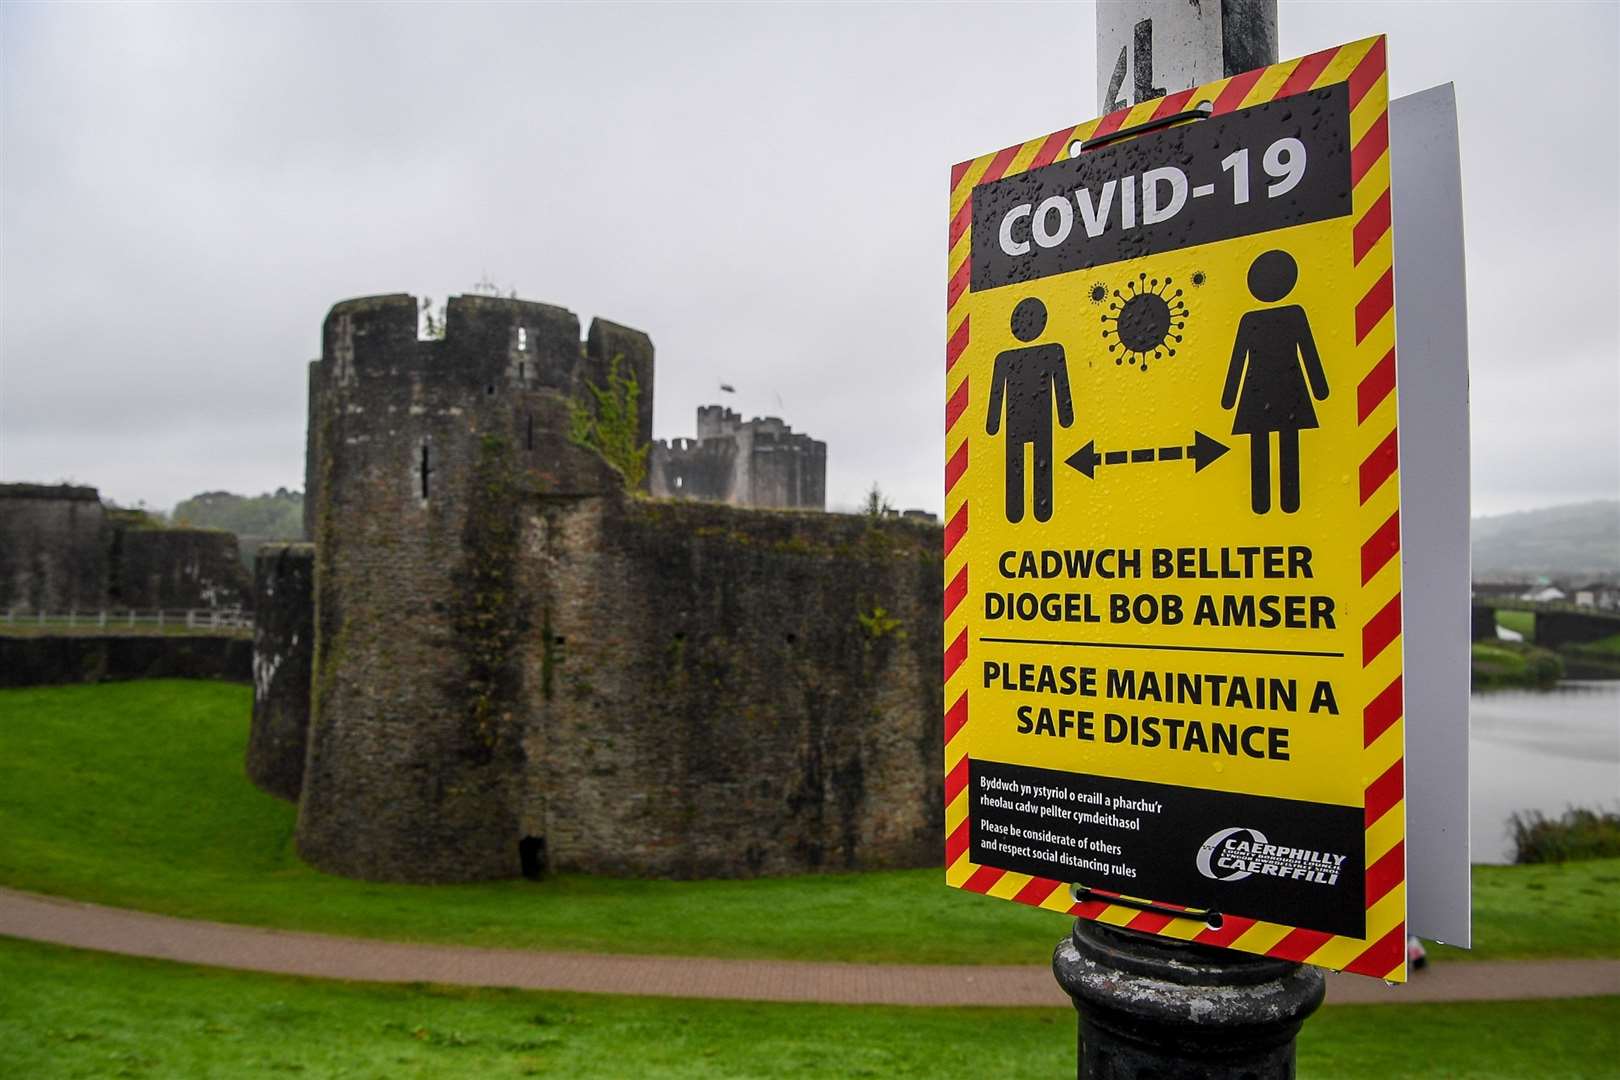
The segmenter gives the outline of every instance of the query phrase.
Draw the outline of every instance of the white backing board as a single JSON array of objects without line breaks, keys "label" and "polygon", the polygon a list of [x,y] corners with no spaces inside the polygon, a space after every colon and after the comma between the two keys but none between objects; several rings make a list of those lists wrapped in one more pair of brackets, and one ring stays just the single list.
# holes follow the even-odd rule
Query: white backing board
[{"label": "white backing board", "polygon": [[1399,416],[1406,766],[1408,933],[1464,947],[1471,945],[1469,785],[1470,583],[1469,531],[1470,483],[1467,326],[1460,160],[1454,87],[1448,84],[1392,100],[1389,113]]}]

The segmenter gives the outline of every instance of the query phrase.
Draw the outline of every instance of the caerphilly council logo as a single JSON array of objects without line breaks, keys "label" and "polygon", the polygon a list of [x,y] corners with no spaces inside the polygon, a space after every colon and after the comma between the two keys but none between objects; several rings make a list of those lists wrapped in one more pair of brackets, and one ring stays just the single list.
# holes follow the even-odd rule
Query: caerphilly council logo
[{"label": "caerphilly council logo", "polygon": [[1255,874],[1303,881],[1330,886],[1336,884],[1346,856],[1341,854],[1274,844],[1259,830],[1241,826],[1223,828],[1213,834],[1200,847],[1195,861],[1201,875],[1216,881],[1233,882],[1245,879]]}]

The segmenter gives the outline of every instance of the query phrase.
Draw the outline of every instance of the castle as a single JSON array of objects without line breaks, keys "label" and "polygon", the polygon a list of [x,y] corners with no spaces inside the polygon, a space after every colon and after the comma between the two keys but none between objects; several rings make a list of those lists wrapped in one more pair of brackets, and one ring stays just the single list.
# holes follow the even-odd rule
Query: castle
[{"label": "castle", "polygon": [[695,498],[757,508],[825,509],[826,443],[795,432],[777,416],[742,421],[740,414],[716,404],[697,409],[697,439],[658,440],[651,445],[649,457],[650,493],[655,497]]},{"label": "castle", "polygon": [[[260,787],[298,802],[297,849],[324,871],[383,881],[466,881],[554,871],[693,877],[938,864],[942,847],[940,530],[914,521],[743,509],[720,502],[656,499],[628,492],[619,469],[569,438],[570,409],[585,384],[603,385],[615,359],[630,366],[640,387],[638,439],[650,442],[654,349],[646,334],[597,318],[581,340],[579,320],[564,308],[477,295],[450,300],[443,340],[419,340],[416,301],[404,294],[339,302],[325,318],[321,359],[310,363],[305,545],[269,545],[258,555],[254,716],[246,769]],[[795,486],[800,503],[824,501],[819,471],[814,486]]]}]

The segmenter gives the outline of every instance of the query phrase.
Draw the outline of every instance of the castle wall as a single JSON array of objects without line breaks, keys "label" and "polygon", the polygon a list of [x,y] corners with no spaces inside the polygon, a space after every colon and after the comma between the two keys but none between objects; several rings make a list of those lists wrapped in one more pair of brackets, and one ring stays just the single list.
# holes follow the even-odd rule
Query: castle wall
[{"label": "castle wall", "polygon": [[95,488],[64,485],[0,484],[0,609],[27,611],[93,610],[104,604],[107,588],[106,544],[109,536],[106,515]]},{"label": "castle wall", "polygon": [[722,502],[742,501],[734,496],[738,449],[736,441],[716,438],[705,441],[682,439],[655,442],[650,446],[648,466],[650,494],[658,498],[680,498]]},{"label": "castle wall", "polygon": [[219,679],[246,683],[251,678],[252,643],[243,636],[220,634],[157,635],[153,634],[84,633],[78,634],[0,636],[0,687],[11,687],[159,678]]},{"label": "castle wall", "polygon": [[730,483],[731,497],[726,501],[735,506],[754,506],[755,487],[754,474],[756,461],[755,448],[756,433],[752,426],[740,425],[731,437],[736,448],[733,463],[733,475]]},{"label": "castle wall", "polygon": [[525,765],[530,804],[545,808],[524,822],[528,833],[543,836],[553,869],[598,873],[686,877],[727,876],[938,864],[943,842],[938,624],[942,600],[937,528],[814,514],[770,514],[694,503],[642,503],[609,496],[542,513],[535,527],[544,551],[551,635],[524,654],[531,674],[550,669]]},{"label": "castle wall", "polygon": [[314,545],[307,544],[266,543],[259,548],[255,562],[253,665],[254,702],[244,767],[249,778],[263,791],[296,802],[302,789],[310,710],[311,668],[314,651]]},{"label": "castle wall", "polygon": [[171,527],[124,527],[115,529],[111,538],[108,599],[113,606],[139,609],[216,608],[248,607],[251,603],[252,581],[241,561],[235,535],[225,530]]},{"label": "castle wall", "polygon": [[101,504],[95,488],[25,484],[0,484],[0,610],[61,612],[110,608],[158,609],[239,607],[250,603],[251,579],[241,562],[235,535],[219,530],[147,526],[143,512],[109,510]]},{"label": "castle wall", "polygon": [[[478,754],[464,673],[440,641],[395,641],[386,668],[334,670],[334,683],[364,682],[407,707],[386,745],[387,715],[362,716],[336,695],[321,699],[321,724],[344,729],[345,756],[334,760],[331,728],[314,740],[300,821],[300,848],[319,866],[365,877],[436,881],[517,875],[523,839],[543,839],[548,869],[619,875],[705,877],[934,865],[943,845],[938,621],[941,601],[937,527],[824,515],[767,514],[707,504],[639,502],[608,488],[595,496],[533,490],[521,512],[511,591],[525,602],[499,614],[513,634],[513,669],[492,716],[501,733],[484,774],[475,777],[456,753]],[[434,703],[403,667],[432,672],[452,700]],[[330,845],[317,853],[307,838],[317,828]],[[430,798],[420,782],[437,775],[440,785]],[[456,808],[453,826],[442,825],[448,802]],[[333,794],[323,810],[322,778]]]},{"label": "castle wall", "polygon": [[802,435],[788,433],[767,435],[757,433],[752,448],[753,465],[749,505],[766,508],[825,508],[825,444]]}]

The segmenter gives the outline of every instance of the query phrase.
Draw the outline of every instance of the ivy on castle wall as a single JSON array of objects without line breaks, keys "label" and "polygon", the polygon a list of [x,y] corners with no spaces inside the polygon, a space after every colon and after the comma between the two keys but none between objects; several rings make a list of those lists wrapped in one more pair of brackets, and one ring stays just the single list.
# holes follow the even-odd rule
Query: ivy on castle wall
[{"label": "ivy on castle wall", "polygon": [[577,445],[595,450],[624,474],[627,490],[638,491],[646,479],[649,444],[639,442],[639,384],[632,366],[622,365],[623,355],[615,355],[610,362],[606,387],[600,387],[588,381],[584,383],[585,400],[575,399],[570,402],[570,440]]}]

